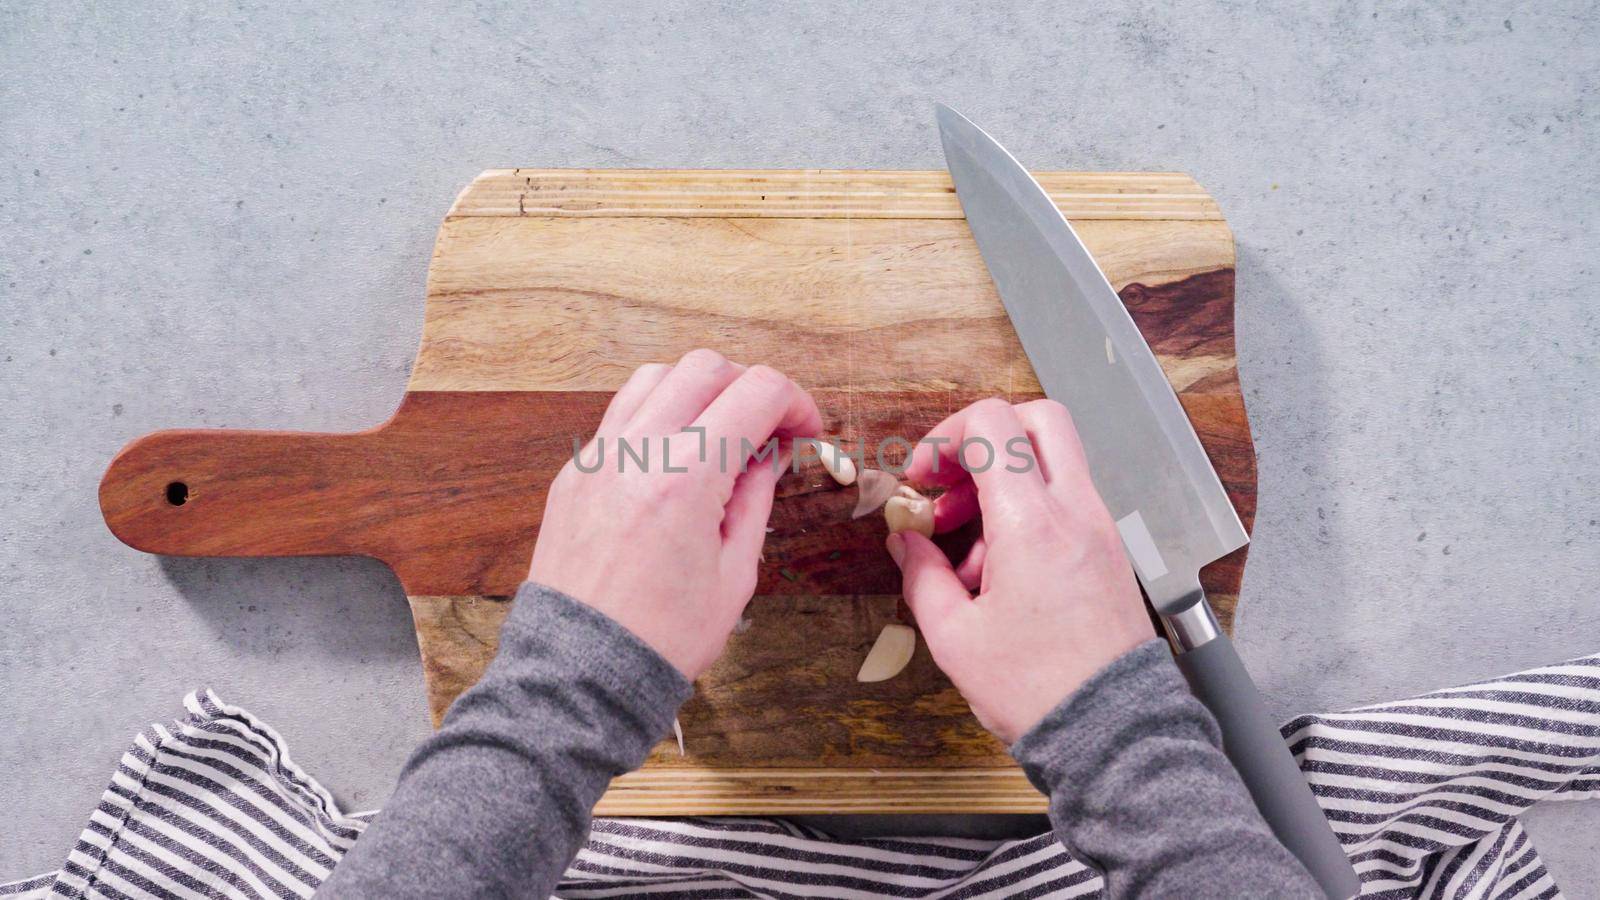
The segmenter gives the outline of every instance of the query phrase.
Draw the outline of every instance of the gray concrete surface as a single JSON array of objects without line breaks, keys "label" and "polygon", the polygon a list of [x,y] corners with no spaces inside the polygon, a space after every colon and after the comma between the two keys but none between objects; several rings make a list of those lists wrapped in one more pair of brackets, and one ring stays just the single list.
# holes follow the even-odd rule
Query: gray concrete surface
[{"label": "gray concrete surface", "polygon": [[[0,1],[0,683],[0,880],[58,865],[129,737],[203,683],[266,717],[349,808],[380,806],[408,749],[426,730],[414,641],[396,580],[369,560],[161,560],[123,548],[100,523],[94,492],[103,465],[126,439],[165,426],[356,429],[384,419],[400,395],[419,331],[423,280],[436,223],[461,185],[490,166],[941,166],[929,103],[942,99],[971,114],[1033,167],[1189,171],[1219,198],[1237,235],[1240,358],[1260,456],[1261,507],[1239,629],[1241,647],[1279,714],[1346,707],[1600,650],[1600,398],[1600,322],[1596,315],[1600,20],[1594,3],[1371,4],[1129,3],[1088,11],[1071,4],[757,5],[442,3],[400,11],[380,3],[160,5]],[[1529,828],[1573,896],[1600,895],[1600,809],[1592,803],[1536,812]]]}]

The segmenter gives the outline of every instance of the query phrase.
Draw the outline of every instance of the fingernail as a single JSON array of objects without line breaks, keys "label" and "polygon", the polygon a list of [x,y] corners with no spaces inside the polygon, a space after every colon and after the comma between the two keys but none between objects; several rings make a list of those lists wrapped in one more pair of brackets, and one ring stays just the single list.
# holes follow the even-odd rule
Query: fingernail
[{"label": "fingernail", "polygon": [[904,540],[902,536],[898,533],[891,533],[886,540],[886,549],[898,567],[902,564],[905,551]]}]

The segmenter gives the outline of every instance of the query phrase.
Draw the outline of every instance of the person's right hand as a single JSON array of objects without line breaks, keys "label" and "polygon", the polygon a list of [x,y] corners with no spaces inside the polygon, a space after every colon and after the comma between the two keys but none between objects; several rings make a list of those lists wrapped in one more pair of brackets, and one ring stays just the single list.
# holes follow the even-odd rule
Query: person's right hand
[{"label": "person's right hand", "polygon": [[[953,530],[981,513],[983,534],[965,561],[955,567],[932,541],[913,531],[890,535],[887,546],[903,574],[903,592],[933,657],[970,704],[980,722],[1010,746],[1097,671],[1154,634],[1118,532],[1089,477],[1081,445],[1066,407],[1048,399],[1013,405],[989,398],[959,411],[934,428],[927,437],[948,439],[948,444],[918,443],[907,464],[906,481],[948,488],[935,502],[936,532]],[[957,455],[964,441],[986,440],[994,463],[985,471],[969,473]],[[1025,472],[1023,458],[1007,454],[1023,436],[1030,442],[1037,463]],[[990,458],[982,444],[971,444],[965,455],[975,469]]]}]

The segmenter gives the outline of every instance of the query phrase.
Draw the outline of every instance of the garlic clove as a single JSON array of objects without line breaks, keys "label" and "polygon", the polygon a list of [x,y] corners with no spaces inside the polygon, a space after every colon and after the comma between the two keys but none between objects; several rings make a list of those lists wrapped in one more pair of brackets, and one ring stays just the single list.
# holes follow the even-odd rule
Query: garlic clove
[{"label": "garlic clove", "polygon": [[905,531],[914,531],[931,538],[934,532],[934,515],[933,502],[908,486],[901,485],[884,505],[884,514],[890,533],[897,533]]},{"label": "garlic clove", "polygon": [[898,478],[889,472],[876,469],[863,469],[856,483],[858,488],[858,498],[851,519],[857,519],[872,513],[884,505],[900,485]]},{"label": "garlic clove", "polygon": [[852,458],[844,453],[843,449],[836,444],[819,440],[812,441],[816,449],[819,459],[832,478],[840,484],[848,486],[856,481],[857,471]]},{"label": "garlic clove", "polygon": [[900,673],[908,664],[914,655],[916,644],[916,635],[913,628],[899,624],[888,624],[882,629],[857,673],[857,682],[880,682],[891,678]]}]

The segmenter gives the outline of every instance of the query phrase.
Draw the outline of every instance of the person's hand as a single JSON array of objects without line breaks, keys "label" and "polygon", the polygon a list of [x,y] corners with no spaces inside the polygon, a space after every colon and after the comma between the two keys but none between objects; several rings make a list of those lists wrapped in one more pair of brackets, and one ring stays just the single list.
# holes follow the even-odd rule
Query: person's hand
[{"label": "person's hand", "polygon": [[1012,406],[996,398],[975,403],[939,424],[913,449],[904,477],[910,483],[948,488],[935,502],[935,531],[948,532],[981,513],[983,534],[966,559],[955,568],[934,543],[912,531],[889,536],[888,549],[903,572],[903,592],[934,659],[967,700],[981,723],[1009,745],[1017,740],[1094,673],[1154,634],[1133,572],[1125,558],[1119,534],[1091,482],[1080,442],[1066,408],[1051,400],[1040,400]]},{"label": "person's hand", "polygon": [[[787,377],[765,366],[740,367],[707,349],[687,353],[675,366],[647,365],[639,368],[613,398],[590,444],[552,482],[528,577],[590,605],[626,627],[692,680],[716,660],[755,589],[758,563],[776,485],[792,449],[790,438],[815,436],[823,427],[815,401]],[[782,453],[757,458],[775,436],[786,446]],[[648,472],[620,448],[619,439],[648,460]]]}]

